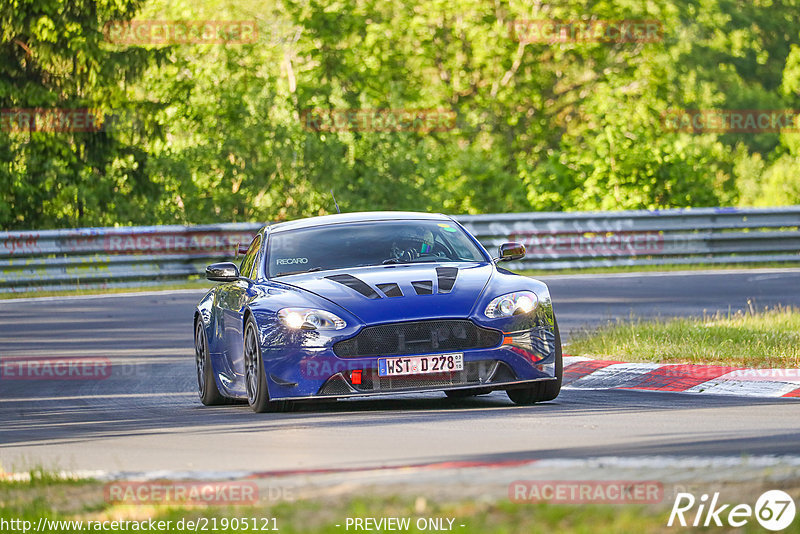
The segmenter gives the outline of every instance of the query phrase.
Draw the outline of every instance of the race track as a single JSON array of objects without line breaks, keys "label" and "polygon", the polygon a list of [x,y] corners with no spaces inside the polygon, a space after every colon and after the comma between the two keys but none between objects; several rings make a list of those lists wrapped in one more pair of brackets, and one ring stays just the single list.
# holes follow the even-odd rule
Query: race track
[{"label": "race track", "polygon": [[[135,295],[0,301],[0,357],[74,356],[110,358],[112,375],[104,380],[0,380],[0,466],[17,472],[37,465],[56,469],[125,472],[164,470],[211,471],[220,470],[273,471],[316,468],[333,469],[456,461],[496,462],[537,459],[578,459],[599,456],[687,456],[796,455],[800,449],[800,402],[790,399],[757,399],[649,392],[564,390],[556,401],[531,407],[513,406],[503,392],[464,401],[448,401],[441,392],[379,400],[353,400],[302,407],[292,414],[253,414],[246,405],[206,408],[197,401],[192,342],[192,310],[201,293],[196,290]],[[566,337],[578,328],[615,318],[682,315],[745,308],[749,298],[759,307],[781,304],[800,306],[800,270],[760,270],[745,272],[595,275],[541,277],[550,285],[559,322]]]}]

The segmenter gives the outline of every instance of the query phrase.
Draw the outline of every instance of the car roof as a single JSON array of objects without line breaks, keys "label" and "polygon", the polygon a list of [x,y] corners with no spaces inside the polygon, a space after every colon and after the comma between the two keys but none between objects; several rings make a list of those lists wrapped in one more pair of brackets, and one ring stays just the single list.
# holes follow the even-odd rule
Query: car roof
[{"label": "car roof", "polygon": [[272,224],[268,228],[270,232],[274,232],[319,226],[346,223],[376,221],[399,220],[445,220],[452,221],[451,217],[441,214],[435,214],[418,212],[400,211],[373,211],[369,212],[355,212],[313,217]]}]

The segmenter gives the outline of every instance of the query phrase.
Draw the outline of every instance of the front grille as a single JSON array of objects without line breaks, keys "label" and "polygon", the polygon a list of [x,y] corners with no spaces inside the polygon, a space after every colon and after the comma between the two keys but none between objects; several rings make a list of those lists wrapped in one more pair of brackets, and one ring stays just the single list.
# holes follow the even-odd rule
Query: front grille
[{"label": "front grille", "polygon": [[480,327],[468,320],[432,320],[428,321],[407,322],[367,327],[361,330],[355,337],[338,342],[333,345],[334,352],[338,357],[345,358],[407,355],[489,348],[501,345],[502,333],[496,330]]}]

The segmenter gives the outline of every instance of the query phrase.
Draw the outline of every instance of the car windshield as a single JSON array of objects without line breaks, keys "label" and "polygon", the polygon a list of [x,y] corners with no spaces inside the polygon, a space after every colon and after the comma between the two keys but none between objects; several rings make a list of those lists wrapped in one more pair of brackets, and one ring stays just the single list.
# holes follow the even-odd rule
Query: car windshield
[{"label": "car windshield", "polygon": [[268,277],[273,277],[303,272],[338,269],[362,266],[422,262],[455,262],[459,261],[478,262],[487,261],[483,253],[460,227],[445,220],[407,220],[403,221],[375,221],[359,223],[339,224],[276,232],[269,237]]}]

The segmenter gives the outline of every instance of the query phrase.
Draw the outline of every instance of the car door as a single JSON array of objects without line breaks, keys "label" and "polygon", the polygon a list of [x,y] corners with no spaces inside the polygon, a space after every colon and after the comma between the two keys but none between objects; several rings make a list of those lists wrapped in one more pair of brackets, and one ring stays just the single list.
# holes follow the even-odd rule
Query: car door
[{"label": "car door", "polygon": [[[224,318],[225,358],[227,366],[235,376],[234,381],[240,379],[244,374],[243,345],[243,315],[247,303],[254,296],[253,285],[250,281],[242,279],[226,284],[220,296],[220,305],[222,309]],[[258,234],[251,243],[240,265],[240,275],[251,280],[257,278],[258,268],[261,257],[262,234]]]}]

